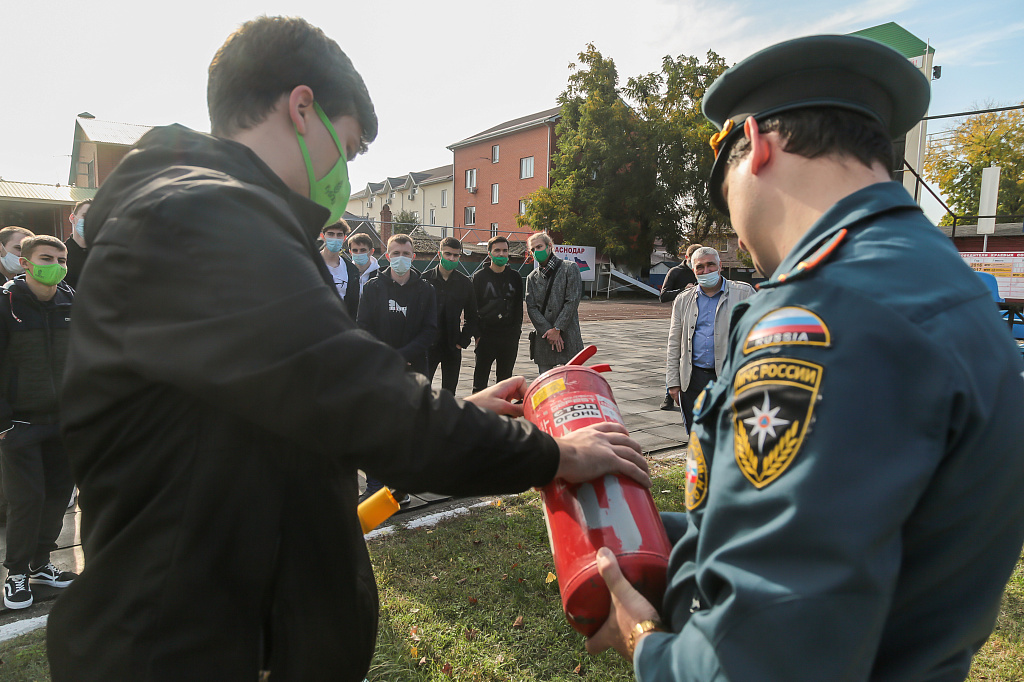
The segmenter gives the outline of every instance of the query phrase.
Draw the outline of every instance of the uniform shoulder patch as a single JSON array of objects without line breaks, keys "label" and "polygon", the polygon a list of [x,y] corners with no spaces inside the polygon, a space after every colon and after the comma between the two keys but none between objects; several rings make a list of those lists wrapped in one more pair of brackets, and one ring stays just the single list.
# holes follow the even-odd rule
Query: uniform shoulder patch
[{"label": "uniform shoulder patch", "polygon": [[733,386],[733,420],[735,459],[742,473],[756,488],[761,489],[778,479],[789,467],[796,458],[804,441],[816,405],[823,374],[822,365],[801,360],[782,358],[767,358],[753,361],[741,367],[736,373]]},{"label": "uniform shoulder patch", "polygon": [[748,334],[743,345],[744,355],[766,347],[788,345],[807,345],[827,347],[831,345],[831,334],[826,324],[814,313],[804,308],[793,306],[787,306],[768,313],[758,320]]},{"label": "uniform shoulder patch", "polygon": [[707,463],[700,442],[695,433],[691,432],[687,451],[686,472],[685,506],[688,511],[693,511],[701,505],[706,497],[708,488],[708,472]]}]

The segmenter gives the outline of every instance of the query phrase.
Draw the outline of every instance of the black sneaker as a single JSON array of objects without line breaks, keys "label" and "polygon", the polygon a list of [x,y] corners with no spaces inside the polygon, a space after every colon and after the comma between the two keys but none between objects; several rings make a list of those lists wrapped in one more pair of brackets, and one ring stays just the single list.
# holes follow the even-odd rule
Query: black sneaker
[{"label": "black sneaker", "polygon": [[76,573],[68,571],[61,571],[50,562],[45,565],[37,569],[29,568],[29,582],[32,584],[43,584],[58,588],[64,588],[70,585],[74,579],[78,577]]},{"label": "black sneaker", "polygon": [[10,575],[5,581],[4,586],[4,605],[10,609],[23,609],[31,606],[33,602],[33,595],[30,588],[27,576],[23,574]]},{"label": "black sneaker", "polygon": [[661,410],[671,411],[677,409],[674,401],[670,395],[666,394],[664,399],[660,407]]},{"label": "black sneaker", "polygon": [[402,491],[393,489],[392,494],[396,501],[398,502],[400,506],[404,506],[411,503],[411,495]]}]

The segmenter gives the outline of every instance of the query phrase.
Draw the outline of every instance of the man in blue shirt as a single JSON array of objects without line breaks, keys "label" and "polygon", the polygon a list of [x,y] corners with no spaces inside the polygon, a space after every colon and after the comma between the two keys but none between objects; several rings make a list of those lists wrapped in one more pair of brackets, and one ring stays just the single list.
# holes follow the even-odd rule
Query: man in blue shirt
[{"label": "man in blue shirt", "polygon": [[688,454],[687,513],[662,515],[673,547],[660,614],[622,576],[613,554],[602,548],[596,561],[614,596],[609,621],[587,644],[592,653],[611,646],[633,661],[640,682],[696,680],[922,680],[953,682],[967,677],[972,657],[993,630],[1003,588],[1020,556],[1024,532],[1024,440],[1019,432],[1024,405],[1024,364],[985,287],[899,183],[892,182],[893,141],[915,125],[927,109],[929,81],[905,57],[878,42],[851,36],[811,36],[771,46],[730,68],[706,91],[702,111],[722,131],[711,140],[716,156],[709,189],[768,282],[735,309],[721,377],[697,401]]},{"label": "man in blue shirt", "polygon": [[729,281],[721,277],[720,255],[712,247],[699,247],[689,256],[698,285],[684,291],[674,300],[667,346],[666,365],[666,383],[671,399],[680,404],[684,422],[688,429],[691,424],[694,401],[710,382],[716,379],[725,359],[729,325],[733,306],[755,292],[747,283]]}]

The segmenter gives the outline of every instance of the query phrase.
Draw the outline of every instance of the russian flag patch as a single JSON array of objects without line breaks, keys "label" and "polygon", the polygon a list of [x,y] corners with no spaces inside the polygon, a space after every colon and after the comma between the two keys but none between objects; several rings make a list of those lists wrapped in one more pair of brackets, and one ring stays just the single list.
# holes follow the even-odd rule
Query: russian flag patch
[{"label": "russian flag patch", "polygon": [[831,345],[831,334],[824,322],[816,314],[806,309],[792,306],[780,308],[765,315],[758,321],[747,335],[743,348],[743,353],[747,354],[765,347],[787,345],[810,345],[827,347]]}]

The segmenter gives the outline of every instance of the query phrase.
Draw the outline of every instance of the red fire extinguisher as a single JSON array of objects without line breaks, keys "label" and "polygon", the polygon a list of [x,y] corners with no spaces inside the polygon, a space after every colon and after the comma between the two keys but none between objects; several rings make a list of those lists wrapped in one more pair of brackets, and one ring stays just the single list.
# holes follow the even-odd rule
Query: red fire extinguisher
[{"label": "red fire extinguisher", "polygon": [[[582,484],[569,484],[557,479],[541,489],[544,512],[564,609],[569,623],[585,636],[592,636],[607,619],[610,609],[610,594],[596,567],[596,551],[603,546],[614,552],[626,579],[653,604],[659,608],[665,590],[668,559],[671,547],[649,490],[625,476],[607,475]],[[610,387],[600,373],[611,370],[606,363],[583,368],[582,363],[594,355],[597,347],[592,345],[585,348],[566,365],[554,368],[540,376],[530,387],[524,399],[526,418],[552,436],[562,436],[588,425],[605,421],[623,423]]]}]

